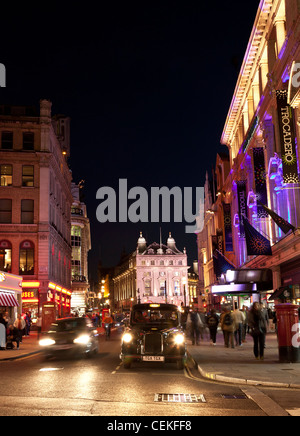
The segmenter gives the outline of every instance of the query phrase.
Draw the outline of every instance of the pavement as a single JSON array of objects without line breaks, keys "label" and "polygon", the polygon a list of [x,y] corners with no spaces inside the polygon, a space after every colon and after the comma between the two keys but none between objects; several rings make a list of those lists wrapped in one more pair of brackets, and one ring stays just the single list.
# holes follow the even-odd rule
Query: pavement
[{"label": "pavement", "polygon": [[[248,335],[245,342],[241,347],[237,347],[233,349],[224,347],[223,336],[221,332],[218,332],[216,346],[210,345],[208,336],[205,332],[204,337],[199,346],[193,345],[188,340],[188,352],[201,376],[207,379],[241,385],[264,386],[283,388],[300,389],[300,363],[280,363],[278,350],[277,337],[275,333],[267,333],[265,354],[264,361],[256,360],[253,353],[253,342],[252,337]],[[0,361],[9,361],[24,358],[39,353],[40,349],[36,332],[31,332],[30,337],[24,337],[19,350],[0,350]],[[103,330],[99,328],[99,333],[103,335]]]}]

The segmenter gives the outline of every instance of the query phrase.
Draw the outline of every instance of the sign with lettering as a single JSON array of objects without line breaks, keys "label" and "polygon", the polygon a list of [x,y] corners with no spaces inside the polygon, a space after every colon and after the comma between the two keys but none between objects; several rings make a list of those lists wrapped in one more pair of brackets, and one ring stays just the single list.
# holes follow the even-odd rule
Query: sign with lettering
[{"label": "sign with lettering", "polygon": [[246,186],[246,182],[247,181],[243,180],[237,182],[237,194],[238,198],[239,216],[240,237],[241,238],[245,238],[244,220],[244,216],[248,217],[247,216],[247,197]]},{"label": "sign with lettering", "polygon": [[287,102],[287,91],[276,91],[277,101],[277,105],[279,124],[281,147],[281,153],[283,172],[283,180],[285,184],[294,184],[300,182],[299,178],[298,169],[298,162],[296,150],[295,137],[295,131],[293,115],[293,110]]}]

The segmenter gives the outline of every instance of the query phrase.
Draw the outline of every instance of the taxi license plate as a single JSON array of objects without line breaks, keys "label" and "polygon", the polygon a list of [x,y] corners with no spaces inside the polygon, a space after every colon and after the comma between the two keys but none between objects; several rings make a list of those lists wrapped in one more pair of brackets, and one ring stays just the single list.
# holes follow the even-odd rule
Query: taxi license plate
[{"label": "taxi license plate", "polygon": [[163,356],[143,356],[143,361],[148,361],[152,362],[154,361],[163,362],[165,361],[165,357]]}]

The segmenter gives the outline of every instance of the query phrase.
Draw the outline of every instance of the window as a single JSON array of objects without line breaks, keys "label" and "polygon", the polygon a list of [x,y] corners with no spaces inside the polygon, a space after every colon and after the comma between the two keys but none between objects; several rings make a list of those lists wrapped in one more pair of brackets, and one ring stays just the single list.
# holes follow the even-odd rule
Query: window
[{"label": "window", "polygon": [[10,199],[0,199],[0,224],[8,223],[12,223],[12,200]]},{"label": "window", "polygon": [[166,284],[166,282],[161,280],[160,282],[159,295],[157,296],[165,296]]},{"label": "window", "polygon": [[151,296],[151,280],[147,279],[147,281],[146,279],[144,283],[145,291],[144,295],[145,297],[147,296]]},{"label": "window", "polygon": [[164,261],[162,260],[160,260],[160,265],[163,266],[164,265]]},{"label": "window", "polygon": [[34,133],[28,132],[24,133],[23,134],[23,150],[34,150]]},{"label": "window", "polygon": [[155,261],[153,260],[151,260],[151,266],[155,266]]},{"label": "window", "polygon": [[71,243],[72,247],[80,247],[81,245],[81,228],[78,226],[72,226],[71,233]]},{"label": "window", "polygon": [[29,241],[25,241],[20,244],[20,253],[19,270],[19,274],[22,275],[33,275],[34,273],[34,244]]},{"label": "window", "polygon": [[5,240],[1,240],[3,241],[0,241],[0,271],[11,272],[12,252],[12,246],[10,242]]},{"label": "window", "polygon": [[170,260],[169,263],[170,266],[174,265],[173,264],[173,260]]},{"label": "window", "polygon": [[22,171],[22,186],[25,187],[33,187],[34,185],[34,166],[32,165],[24,165]]},{"label": "window", "polygon": [[10,150],[13,149],[13,132],[2,132],[1,139],[1,148],[6,150]]},{"label": "window", "polygon": [[176,296],[180,296],[180,288],[179,281],[175,280],[177,281],[174,281],[174,295]]},{"label": "window", "polygon": [[12,186],[12,165],[0,165],[0,186]]},{"label": "window", "polygon": [[34,200],[21,200],[21,224],[33,224],[34,222]]}]

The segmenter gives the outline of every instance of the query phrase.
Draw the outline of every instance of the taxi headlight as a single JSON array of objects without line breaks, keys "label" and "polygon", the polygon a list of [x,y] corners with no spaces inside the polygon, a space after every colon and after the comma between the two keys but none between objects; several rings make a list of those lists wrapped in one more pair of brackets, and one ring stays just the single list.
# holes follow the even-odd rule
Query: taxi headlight
[{"label": "taxi headlight", "polygon": [[46,339],[42,339],[39,341],[39,345],[42,346],[47,346],[54,345],[55,343],[55,341],[49,338],[44,338]]},{"label": "taxi headlight", "polygon": [[133,337],[130,333],[125,333],[122,338],[122,341],[125,343],[130,343],[132,341]]},{"label": "taxi headlight", "polygon": [[76,344],[78,344],[85,345],[89,343],[90,341],[90,336],[88,335],[82,335],[72,341]]},{"label": "taxi headlight", "polygon": [[184,335],[182,334],[177,334],[174,339],[175,344],[178,345],[182,345],[185,341]]}]

